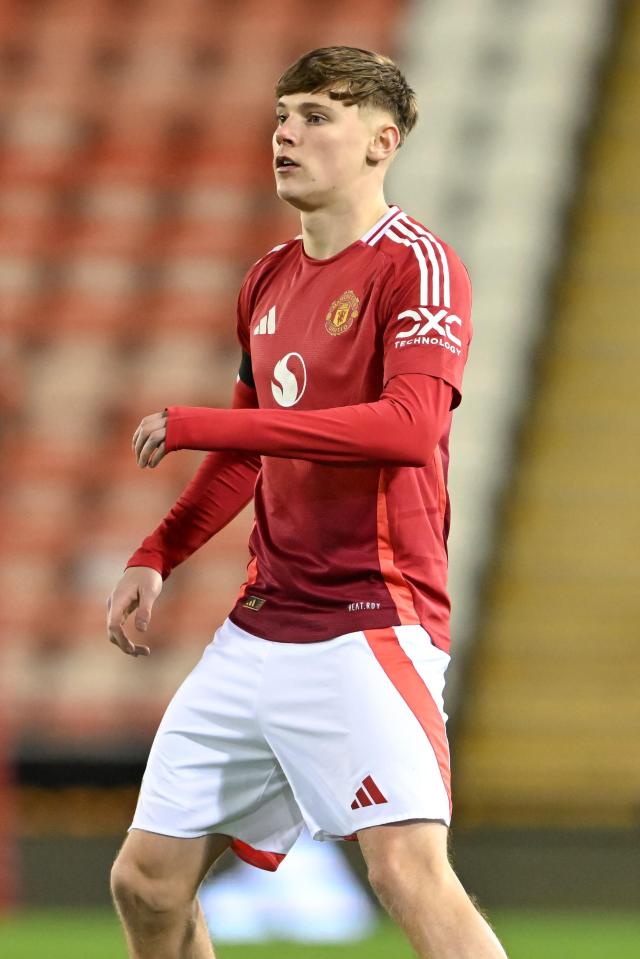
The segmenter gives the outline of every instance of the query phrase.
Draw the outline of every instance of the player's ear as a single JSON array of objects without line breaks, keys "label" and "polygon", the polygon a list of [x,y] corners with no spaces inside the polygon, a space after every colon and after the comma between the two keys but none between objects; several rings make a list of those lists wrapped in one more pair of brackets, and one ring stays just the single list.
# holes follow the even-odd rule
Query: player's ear
[{"label": "player's ear", "polygon": [[398,128],[395,124],[385,121],[377,126],[370,140],[367,155],[367,160],[371,163],[377,164],[388,159],[394,155],[400,143],[400,136]]}]

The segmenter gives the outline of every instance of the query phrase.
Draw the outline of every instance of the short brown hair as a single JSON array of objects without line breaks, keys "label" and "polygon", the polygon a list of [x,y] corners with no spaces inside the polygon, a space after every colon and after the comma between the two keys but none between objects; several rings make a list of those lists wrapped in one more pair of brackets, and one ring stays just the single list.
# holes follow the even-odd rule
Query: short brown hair
[{"label": "short brown hair", "polygon": [[313,93],[327,92],[332,99],[341,100],[347,105],[368,105],[381,108],[390,113],[399,129],[401,145],[415,125],[418,115],[416,97],[399,68],[390,58],[374,52],[349,46],[331,46],[313,50],[302,56],[283,73],[276,86],[276,97],[306,92]]}]

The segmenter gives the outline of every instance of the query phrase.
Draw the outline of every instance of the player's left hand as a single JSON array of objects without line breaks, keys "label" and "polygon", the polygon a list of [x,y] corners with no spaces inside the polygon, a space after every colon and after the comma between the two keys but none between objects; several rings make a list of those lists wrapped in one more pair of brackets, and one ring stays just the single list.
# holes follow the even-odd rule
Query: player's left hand
[{"label": "player's left hand", "polygon": [[142,468],[146,466],[153,468],[159,464],[166,454],[166,424],[168,415],[167,410],[144,417],[134,434],[132,440],[132,446],[135,453],[138,465]]}]

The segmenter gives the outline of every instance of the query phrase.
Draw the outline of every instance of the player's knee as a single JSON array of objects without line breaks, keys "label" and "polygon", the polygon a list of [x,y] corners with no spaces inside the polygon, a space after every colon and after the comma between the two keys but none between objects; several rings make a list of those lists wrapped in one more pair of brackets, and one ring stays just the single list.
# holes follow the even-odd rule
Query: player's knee
[{"label": "player's knee", "polygon": [[179,887],[172,881],[149,876],[133,862],[118,857],[111,870],[111,891],[114,899],[123,914],[149,921],[160,920],[184,909],[185,903]]},{"label": "player's knee", "polygon": [[392,855],[387,857],[381,857],[370,864],[368,868],[368,879],[374,893],[382,905],[388,909],[400,904],[407,896],[411,896],[417,887],[425,892],[425,899],[435,904],[441,901],[441,895],[445,895],[456,879],[449,863],[429,862],[417,857],[409,857],[402,859]]},{"label": "player's knee", "polygon": [[410,882],[410,877],[413,870],[410,862],[403,860],[395,849],[386,849],[381,851],[368,862],[368,878],[372,889],[383,905],[393,902],[402,892],[403,888]]}]

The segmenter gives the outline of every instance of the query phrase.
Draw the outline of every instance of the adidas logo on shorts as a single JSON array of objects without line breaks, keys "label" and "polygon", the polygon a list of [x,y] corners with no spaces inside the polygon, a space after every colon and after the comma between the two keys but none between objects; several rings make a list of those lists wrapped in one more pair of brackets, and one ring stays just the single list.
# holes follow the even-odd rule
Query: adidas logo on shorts
[{"label": "adidas logo on shorts", "polygon": [[383,804],[388,802],[370,775],[363,780],[362,786],[357,791],[354,800],[351,805],[351,809],[361,808],[375,804]]}]

